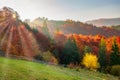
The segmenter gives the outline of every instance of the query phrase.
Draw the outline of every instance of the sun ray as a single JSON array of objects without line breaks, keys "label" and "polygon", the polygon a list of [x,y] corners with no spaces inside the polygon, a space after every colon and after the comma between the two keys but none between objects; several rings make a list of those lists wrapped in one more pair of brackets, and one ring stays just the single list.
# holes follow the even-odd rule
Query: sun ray
[{"label": "sun ray", "polygon": [[9,32],[10,26],[8,26],[8,27],[0,43],[0,45],[2,48],[5,41],[5,39],[6,39]]},{"label": "sun ray", "polygon": [[29,54],[29,52],[27,48],[27,45],[22,34],[22,32],[19,26],[18,28],[18,33],[20,37],[22,46],[23,51],[25,56],[29,56],[28,52]]},{"label": "sun ray", "polygon": [[[20,36],[20,38],[22,46],[23,49],[22,49],[24,53],[25,56],[29,56],[29,54],[27,53],[29,53],[27,44],[26,43],[26,42],[22,33],[22,29],[21,31],[20,27],[17,27],[19,36]],[[28,70],[34,70],[36,68],[32,66],[27,66],[30,64],[25,64],[24,66],[28,67]],[[32,73],[30,73],[28,74],[31,75],[32,78]],[[27,58],[27,59],[29,58],[25,57],[23,58]]]},{"label": "sun ray", "polygon": [[13,27],[15,26],[12,25],[10,30],[10,34],[8,40],[8,44],[7,42],[8,45],[6,51],[6,57],[9,57],[9,53],[10,51],[12,38],[13,32]]},{"label": "sun ray", "polygon": [[[39,46],[36,39],[35,38],[34,34],[30,31],[25,28],[25,31],[22,33],[24,34],[27,39],[24,39],[26,40],[26,43],[28,38],[29,40],[30,41],[26,44],[28,44],[30,45],[29,49],[30,47],[32,52],[33,51],[34,56],[37,52],[40,52],[39,47]],[[26,35],[27,35],[27,36],[26,37]]]},{"label": "sun ray", "polygon": [[4,25],[0,25],[1,26],[0,29],[0,34],[7,28],[8,24],[6,23],[5,25],[7,26],[1,27]]},{"label": "sun ray", "polygon": [[[5,55],[7,58],[11,58],[13,56],[11,55],[13,51],[13,55],[14,53],[19,59],[19,57],[24,56],[23,58],[27,59],[28,60],[32,60],[34,55],[35,55],[39,50],[40,52],[39,47],[33,33],[27,29],[23,23],[15,20],[13,19],[11,19],[7,20],[2,23],[0,23],[0,35],[3,35],[0,42],[0,46],[6,45],[4,46],[5,50],[2,51],[5,51]],[[6,60],[2,62],[4,62],[4,64],[5,65],[1,66],[3,71],[1,72],[3,72],[3,76],[2,79],[4,80],[5,78],[6,80],[5,75],[7,75],[7,70],[5,70],[6,66],[9,66],[8,61],[10,60]],[[19,47],[17,46],[16,48],[16,45],[18,45],[21,47],[22,47],[22,49],[23,51],[14,52],[13,46],[14,48],[15,46],[15,50],[18,50]],[[32,70],[34,69],[33,65],[32,67],[27,65],[27,64],[24,65],[28,67],[28,70]],[[17,55],[17,54],[22,54],[18,56]],[[29,74],[32,76],[32,73]],[[13,42],[16,41],[17,41],[16,43]],[[9,68],[10,67],[6,68],[9,69]],[[19,38],[19,39],[15,39],[18,38]],[[19,42],[18,41],[17,40],[18,40],[20,41]],[[20,42],[20,45],[19,44],[19,43]],[[21,53],[22,52],[24,53]],[[22,55],[23,54],[25,55]]]},{"label": "sun ray", "polygon": [[[24,25],[21,25],[18,32],[19,32],[19,33],[21,37],[23,46],[24,48],[23,49],[27,52],[25,54],[28,58],[29,56],[29,60],[31,58],[32,60],[33,56],[37,53],[35,52],[39,50],[37,42],[34,37],[32,33],[28,30],[26,28]],[[23,44],[23,43],[24,43],[25,44]],[[25,46],[24,47],[24,45],[25,45]],[[24,49],[25,48],[27,49]]]},{"label": "sun ray", "polygon": [[7,23],[1,24],[0,25],[0,37],[3,38],[5,36],[1,33],[4,33],[6,36],[6,31],[8,30],[9,26],[9,22],[8,21],[4,21]]},{"label": "sun ray", "polygon": [[[4,60],[3,61],[4,65],[1,66],[2,70],[1,68],[2,72],[2,75],[1,80],[4,80],[5,79],[5,75],[7,75],[7,71],[6,68],[8,65],[8,61],[10,61],[6,59]],[[4,29],[3,28],[2,32],[6,27],[7,29],[2,39],[0,45],[2,47],[4,43],[5,39],[6,39],[9,32],[10,26],[6,25]],[[7,28],[7,27],[8,27],[9,28]]]},{"label": "sun ray", "polygon": [[[3,35],[3,36],[0,42],[0,47],[3,47],[3,45],[5,42],[6,39],[6,40],[9,33],[9,31],[11,27],[10,27],[11,24],[9,22],[8,20],[3,23],[0,24],[1,27],[1,30],[0,30],[0,35]],[[4,65],[1,66],[2,69],[1,70],[2,70],[2,77],[1,77],[1,80],[5,80],[5,76],[7,75],[7,70],[6,70],[6,67],[8,67],[8,62],[9,60],[7,60],[7,59],[3,60]],[[1,34],[5,30],[4,35],[3,34]],[[2,25],[5,24],[5,25]],[[5,29],[6,29],[6,30]]]}]

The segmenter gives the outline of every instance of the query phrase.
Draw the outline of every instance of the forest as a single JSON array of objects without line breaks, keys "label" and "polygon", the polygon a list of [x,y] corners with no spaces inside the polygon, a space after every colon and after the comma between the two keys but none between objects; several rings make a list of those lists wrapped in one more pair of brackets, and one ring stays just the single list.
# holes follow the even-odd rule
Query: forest
[{"label": "forest", "polygon": [[[46,62],[49,64],[60,65],[71,68],[75,68],[79,67],[84,68],[90,70],[101,71],[99,72],[109,73],[118,76],[120,75],[120,31],[115,29],[105,27],[99,28],[95,26],[80,22],[71,20],[67,20],[63,22],[56,22],[59,27],[57,27],[52,30],[48,24],[51,22],[46,19],[47,18],[43,18],[43,24],[39,26],[34,27],[30,25],[31,24],[20,20],[19,17],[18,13],[10,8],[4,7],[2,11],[0,11],[0,55],[2,56],[14,58],[18,58],[28,60],[38,60]],[[53,22],[55,21],[50,21]]]}]

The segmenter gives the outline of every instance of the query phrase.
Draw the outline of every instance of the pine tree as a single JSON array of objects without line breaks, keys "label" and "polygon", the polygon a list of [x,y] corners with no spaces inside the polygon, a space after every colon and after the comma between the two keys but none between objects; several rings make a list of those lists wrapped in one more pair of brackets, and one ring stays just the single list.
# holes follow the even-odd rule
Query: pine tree
[{"label": "pine tree", "polygon": [[63,61],[64,59],[63,64],[77,63],[81,62],[80,61],[80,58],[78,48],[74,39],[68,39],[68,40],[65,45],[63,49],[63,55],[64,53],[63,59],[64,57]]},{"label": "pine tree", "polygon": [[116,65],[120,64],[120,55],[118,54],[120,54],[118,45],[116,41],[116,39],[114,39],[114,42],[112,46],[112,52],[110,56],[110,64],[112,65]]},{"label": "pine tree", "polygon": [[106,57],[107,57],[106,54],[106,45],[104,39],[102,38],[99,45],[99,49],[98,60],[100,64],[101,67],[100,68],[101,70],[105,68],[107,64]]}]

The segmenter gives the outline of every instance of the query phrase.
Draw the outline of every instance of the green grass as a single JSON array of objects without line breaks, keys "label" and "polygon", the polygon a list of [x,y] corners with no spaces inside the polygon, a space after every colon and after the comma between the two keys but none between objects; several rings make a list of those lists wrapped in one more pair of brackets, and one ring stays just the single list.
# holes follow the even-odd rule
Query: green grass
[{"label": "green grass", "polygon": [[58,66],[54,66],[50,65],[42,64],[28,61],[20,60],[11,59],[0,57],[0,80],[117,80],[117,78],[109,75],[107,75],[100,73],[92,71],[88,71],[88,70],[81,69],[78,71],[74,70],[76,69],[71,69]]}]

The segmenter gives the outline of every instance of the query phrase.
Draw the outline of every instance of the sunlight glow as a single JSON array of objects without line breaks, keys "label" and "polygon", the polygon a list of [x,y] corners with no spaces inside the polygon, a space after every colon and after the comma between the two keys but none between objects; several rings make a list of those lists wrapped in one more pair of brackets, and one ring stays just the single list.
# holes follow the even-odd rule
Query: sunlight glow
[{"label": "sunlight glow", "polygon": [[16,18],[16,14],[13,14],[12,17],[15,18]]},{"label": "sunlight glow", "polygon": [[[7,36],[9,32],[10,26],[9,26],[2,39],[1,42],[0,46],[3,46],[4,43],[6,38],[7,38]],[[6,25],[6,27],[7,27],[7,26]]]},{"label": "sunlight glow", "polygon": [[[26,56],[30,59],[32,59],[32,56],[35,55],[36,51],[37,53],[39,49],[38,46],[37,42],[34,37],[32,33],[31,33],[26,29],[24,25],[19,26],[21,27],[17,27],[18,29],[18,34],[19,34],[22,46],[22,50],[23,50],[25,56]],[[24,28],[25,31],[23,31]],[[28,40],[29,38],[29,42]],[[30,44],[31,44],[31,45],[30,46]]]},{"label": "sunlight glow", "polygon": [[8,44],[6,52],[6,57],[9,57],[9,53],[10,51],[12,38],[13,32],[13,25],[10,30],[10,34],[8,39],[8,43],[6,44]]}]

